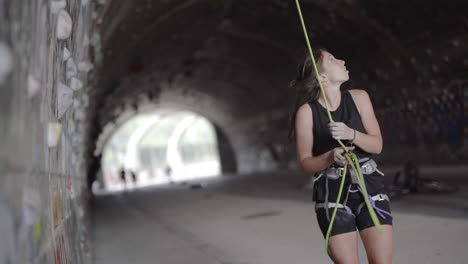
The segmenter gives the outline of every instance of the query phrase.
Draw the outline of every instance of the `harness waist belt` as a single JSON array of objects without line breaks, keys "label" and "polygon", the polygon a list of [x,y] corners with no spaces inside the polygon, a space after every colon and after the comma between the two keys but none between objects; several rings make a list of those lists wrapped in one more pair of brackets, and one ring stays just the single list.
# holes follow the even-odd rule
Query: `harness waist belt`
[{"label": "harness waist belt", "polygon": [[[361,170],[363,175],[366,175],[371,174],[376,171],[377,165],[376,163],[372,158],[361,165]],[[339,178],[339,177],[343,176],[344,168],[342,167],[335,168],[331,167],[333,168],[328,168],[324,171],[327,177],[334,180]],[[357,183],[357,180],[355,180],[356,176],[353,170],[351,170],[351,177],[353,181],[353,183]]]},{"label": "harness waist belt", "polygon": [[[381,193],[371,197],[372,200],[375,201],[381,201],[385,200],[390,201],[390,200],[387,194],[385,194]],[[345,208],[347,211],[351,209],[347,206],[339,203],[338,204],[336,203],[328,202],[328,208],[334,208],[336,207],[341,208]],[[324,208],[326,207],[326,203],[316,203],[315,205],[315,209]]]}]

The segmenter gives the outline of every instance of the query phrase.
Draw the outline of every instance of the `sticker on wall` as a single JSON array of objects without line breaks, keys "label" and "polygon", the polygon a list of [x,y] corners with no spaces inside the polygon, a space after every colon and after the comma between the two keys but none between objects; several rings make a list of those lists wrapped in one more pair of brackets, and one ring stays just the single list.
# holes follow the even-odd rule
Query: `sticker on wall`
[{"label": "sticker on wall", "polygon": [[53,221],[54,229],[58,227],[59,222],[58,211],[58,204],[56,191],[54,191],[52,195],[52,205]]},{"label": "sticker on wall", "polygon": [[69,252],[68,254],[69,250],[67,248],[67,243],[65,240],[64,232],[60,230],[60,233],[56,236],[54,252],[55,256],[55,264],[62,264],[71,263],[70,259],[71,259]]},{"label": "sticker on wall", "polygon": [[62,129],[62,125],[59,123],[53,122],[49,122],[48,125],[48,136],[47,140],[48,144],[48,147],[53,148],[51,147],[55,147],[58,145],[61,135]]},{"label": "sticker on wall", "polygon": [[13,57],[10,49],[5,43],[0,41],[0,85],[3,83],[7,76],[11,71],[13,67]]},{"label": "sticker on wall", "polygon": [[33,225],[33,236],[36,241],[40,240],[40,239],[42,236],[43,231],[42,228],[42,220],[40,217]]},{"label": "sticker on wall", "polygon": [[59,205],[60,221],[62,222],[66,221],[64,220],[66,216],[65,215],[65,203],[63,191],[63,187],[62,186],[59,190]]},{"label": "sticker on wall", "polygon": [[52,202],[53,216],[53,220],[54,228],[58,228],[61,222],[62,223],[63,221],[65,216],[64,211],[64,206],[63,195],[61,191],[62,190],[57,187],[56,186],[52,192]]},{"label": "sticker on wall", "polygon": [[57,29],[57,37],[59,40],[63,40],[69,38],[71,34],[72,30],[72,20],[69,14],[66,10],[63,9],[59,11],[58,15],[57,26],[56,31]]},{"label": "sticker on wall", "polygon": [[58,119],[60,119],[72,104],[73,102],[73,90],[71,89],[67,86],[60,82],[58,83],[57,92],[57,99]]}]

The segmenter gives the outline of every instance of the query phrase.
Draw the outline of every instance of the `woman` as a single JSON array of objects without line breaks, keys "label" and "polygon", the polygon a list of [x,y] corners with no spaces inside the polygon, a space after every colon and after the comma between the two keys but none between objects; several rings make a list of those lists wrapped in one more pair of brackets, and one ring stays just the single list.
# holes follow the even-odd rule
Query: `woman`
[{"label": "woman", "polygon": [[[375,161],[371,159],[372,154],[379,154],[382,150],[382,137],[369,96],[365,90],[340,90],[341,85],[349,79],[349,73],[343,60],[338,60],[329,52],[323,49],[317,49],[314,56],[317,60],[317,66],[334,122],[330,123],[326,109],[326,105],[319,86],[310,56],[306,57],[302,64],[298,67],[298,77],[289,85],[296,90],[295,103],[291,109],[289,139],[295,138],[298,157],[301,169],[306,173],[319,175],[314,179],[313,198],[318,222],[324,238],[328,229],[333,210],[338,207],[337,212],[332,228],[329,246],[331,257],[335,263],[359,263],[357,237],[358,230],[365,247],[369,263],[393,263],[393,250],[392,221],[388,197],[384,194],[383,173],[378,170]],[[354,172],[348,171],[340,202],[336,203],[344,166],[349,165],[344,155],[344,150],[338,143],[338,139],[345,143],[358,157],[369,197],[384,232],[380,234],[374,225],[364,201],[364,197],[359,187]]]}]

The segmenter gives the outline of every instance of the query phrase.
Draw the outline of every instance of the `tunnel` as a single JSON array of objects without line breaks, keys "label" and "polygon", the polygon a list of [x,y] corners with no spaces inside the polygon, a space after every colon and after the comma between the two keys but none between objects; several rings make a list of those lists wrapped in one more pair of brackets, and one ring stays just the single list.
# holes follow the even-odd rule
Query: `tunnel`
[{"label": "tunnel", "polygon": [[[296,75],[297,67],[308,51],[295,0],[128,0],[0,0],[0,137],[1,141],[0,230],[0,263],[287,263],[324,263],[327,259],[319,229],[314,227],[314,210],[307,185],[312,177],[300,169],[295,144],[288,140],[288,110],[296,95],[289,85]],[[417,192],[395,201],[392,209],[399,218],[395,227],[395,260],[399,263],[464,263],[468,256],[462,245],[467,235],[468,148],[466,142],[468,135],[467,103],[468,93],[468,2],[460,0],[435,1],[301,0],[302,12],[312,48],[323,47],[345,62],[351,78],[341,86],[341,90],[362,89],[369,94],[382,133],[383,151],[373,157],[385,174],[385,181],[389,186],[414,166],[429,185],[450,184],[458,190],[451,193]],[[204,117],[212,126],[219,158],[219,177],[192,180],[100,195],[93,191],[93,186],[104,186],[103,159],[105,145],[125,123],[140,115],[151,113],[163,116],[182,112]]]}]

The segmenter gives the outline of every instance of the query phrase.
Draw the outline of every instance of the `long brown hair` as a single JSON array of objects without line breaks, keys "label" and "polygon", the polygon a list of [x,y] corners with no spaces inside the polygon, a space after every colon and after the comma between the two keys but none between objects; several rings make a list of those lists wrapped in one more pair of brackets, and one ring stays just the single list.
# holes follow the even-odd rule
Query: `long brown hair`
[{"label": "long brown hair", "polygon": [[[289,110],[289,128],[288,139],[290,143],[295,137],[295,124],[296,114],[299,107],[305,103],[309,101],[314,99],[318,99],[320,95],[320,88],[319,83],[316,76],[312,60],[308,53],[303,60],[298,66],[296,79],[292,80],[289,85],[289,88],[295,90],[295,94],[294,103],[290,105]],[[323,48],[319,48],[314,50],[314,57],[316,60],[319,73],[323,70],[322,65],[322,52],[327,50]]]}]

